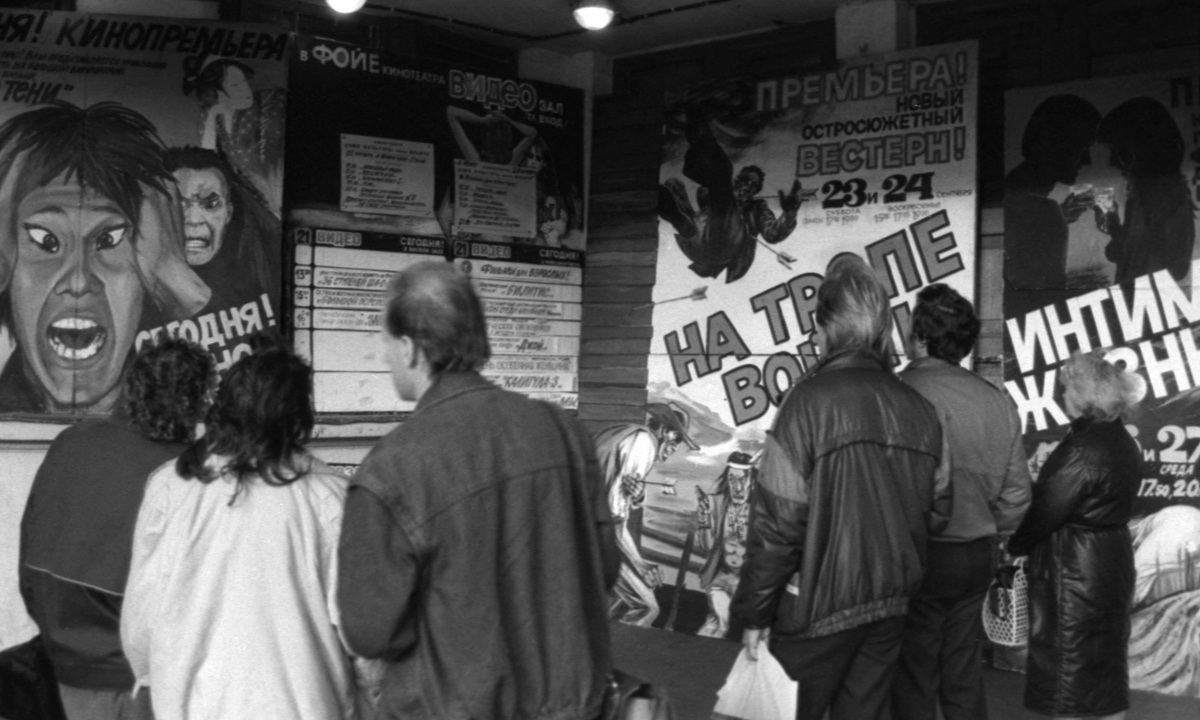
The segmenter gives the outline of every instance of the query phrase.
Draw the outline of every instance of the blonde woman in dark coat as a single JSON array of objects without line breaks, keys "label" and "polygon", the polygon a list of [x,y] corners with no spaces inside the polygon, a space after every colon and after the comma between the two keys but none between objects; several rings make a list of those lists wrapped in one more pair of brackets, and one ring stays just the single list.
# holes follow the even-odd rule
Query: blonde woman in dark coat
[{"label": "blonde woman in dark coat", "polygon": [[1071,430],[1047,460],[1034,484],[1031,508],[1007,545],[1011,555],[1028,555],[1030,628],[1025,705],[1031,710],[1060,718],[1098,717],[1122,720],[1129,705],[1127,650],[1130,628],[1129,615],[1135,580],[1132,544],[1128,526],[1141,473],[1139,448],[1124,426],[1121,415],[1145,395],[1145,382],[1138,376],[1121,370],[1104,360],[1101,351],[1074,355],[1061,369],[1066,411],[1072,419]]}]

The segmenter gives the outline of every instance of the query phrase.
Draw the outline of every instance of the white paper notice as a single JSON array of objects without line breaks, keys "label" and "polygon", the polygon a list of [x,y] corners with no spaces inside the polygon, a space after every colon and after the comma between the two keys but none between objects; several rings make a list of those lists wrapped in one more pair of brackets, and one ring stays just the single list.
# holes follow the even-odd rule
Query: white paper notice
[{"label": "white paper notice", "polygon": [[528,238],[536,238],[537,205],[536,176],[534,169],[482,162],[478,163],[455,159],[455,226],[457,232]]},{"label": "white paper notice", "polygon": [[433,144],[347,134],[341,134],[342,175],[340,209],[347,212],[355,212],[422,217],[433,217],[434,179]]}]

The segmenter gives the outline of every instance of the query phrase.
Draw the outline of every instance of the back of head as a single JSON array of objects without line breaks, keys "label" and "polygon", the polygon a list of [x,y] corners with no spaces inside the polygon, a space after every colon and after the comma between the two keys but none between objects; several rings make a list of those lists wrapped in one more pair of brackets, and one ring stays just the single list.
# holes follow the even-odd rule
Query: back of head
[{"label": "back of head", "polygon": [[971,303],[951,287],[938,282],[923,289],[917,295],[918,301],[911,318],[911,335],[915,338],[924,341],[929,355],[956,365],[971,352],[980,330],[980,322]]},{"label": "back of head", "polygon": [[447,372],[471,371],[480,369],[491,356],[483,307],[468,278],[451,263],[430,261],[416,264],[399,272],[390,283],[384,319],[385,330],[394,338],[408,336],[423,353],[434,376]]},{"label": "back of head", "polygon": [[228,459],[223,469],[235,475],[241,483],[256,475],[269,484],[280,485],[292,482],[303,476],[305,469],[294,464],[310,436],[314,421],[311,368],[281,342],[244,356],[230,368],[220,384],[215,400],[205,420],[206,435],[181,457],[177,466],[181,475],[208,481],[216,478],[218,469],[204,467],[210,456],[222,456]]},{"label": "back of head", "polygon": [[844,253],[831,260],[817,294],[816,319],[826,337],[826,352],[830,354],[847,349],[858,349],[872,353],[885,363],[890,363],[892,320],[891,311],[886,291],[873,271],[860,256]]},{"label": "back of head", "polygon": [[164,442],[188,442],[194,439],[196,426],[203,415],[209,392],[216,379],[215,365],[210,355],[199,345],[180,338],[169,338],[160,342],[147,344],[135,356],[125,378],[126,407],[132,422],[145,437]]},{"label": "back of head", "polygon": [[1146,382],[1141,376],[1121,369],[1105,360],[1102,349],[1085,353],[1076,353],[1065,362],[1060,371],[1061,381],[1069,394],[1073,396],[1078,416],[1103,420],[1113,420],[1141,401],[1146,392]]},{"label": "back of head", "polygon": [[1102,116],[1092,103],[1078,96],[1067,94],[1059,94],[1045,99],[1035,108],[1023,131],[1021,146],[1022,157],[1029,159],[1037,159],[1072,151],[1073,147],[1090,144]]},{"label": "back of head", "polygon": [[1136,97],[1122,103],[1107,114],[1101,122],[1097,131],[1096,141],[1115,146],[1132,159],[1130,173],[1137,176],[1178,174],[1185,154],[1185,144],[1177,123],[1168,110],[1161,102],[1149,97]]}]

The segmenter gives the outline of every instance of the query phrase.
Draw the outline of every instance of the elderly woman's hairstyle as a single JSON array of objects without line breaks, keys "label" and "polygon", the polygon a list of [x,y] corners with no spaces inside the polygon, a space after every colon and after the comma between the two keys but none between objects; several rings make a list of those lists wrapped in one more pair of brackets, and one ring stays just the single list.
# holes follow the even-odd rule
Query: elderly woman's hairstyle
[{"label": "elderly woman's hairstyle", "polygon": [[892,344],[892,315],[886,291],[873,271],[860,256],[844,253],[831,260],[817,294],[816,320],[826,335],[826,349],[829,354],[851,348],[865,350],[877,356],[881,362],[890,367]]},{"label": "elderly woman's hairstyle", "polygon": [[[177,470],[182,477],[210,482],[224,472],[236,477],[239,489],[256,475],[270,485],[286,485],[299,479],[307,473],[307,465],[297,463],[310,436],[314,421],[311,368],[283,343],[279,342],[255,351],[239,360],[231,367],[220,384],[215,400],[205,419],[205,435],[185,451],[177,461]],[[222,456],[225,465],[215,467],[207,462],[214,456]]]},{"label": "elderly woman's hairstyle", "polygon": [[125,376],[125,402],[132,424],[146,437],[163,442],[189,442],[195,440],[195,427],[203,416],[209,393],[216,380],[215,364],[211,356],[199,345],[181,338],[169,338],[159,342],[145,344],[134,358]]},{"label": "elderly woman's hairstyle", "polygon": [[931,356],[956,365],[971,352],[980,331],[980,322],[971,303],[951,287],[938,282],[923,289],[917,295],[918,301],[911,316],[911,335],[915,338],[924,341]]},{"label": "elderly woman's hairstyle", "polygon": [[399,272],[389,284],[389,295],[384,314],[385,330],[395,339],[406,335],[424,355],[434,376],[447,372],[478,370],[491,356],[482,304],[471,285],[469,278],[450,263],[430,261],[416,264]]},{"label": "elderly woman's hairstyle", "polygon": [[1073,390],[1079,402],[1078,409],[1082,417],[1111,421],[1142,400],[1146,392],[1146,381],[1137,374],[1123,370],[1106,361],[1102,349],[1090,352],[1073,354],[1061,367],[1060,377],[1064,387]]}]

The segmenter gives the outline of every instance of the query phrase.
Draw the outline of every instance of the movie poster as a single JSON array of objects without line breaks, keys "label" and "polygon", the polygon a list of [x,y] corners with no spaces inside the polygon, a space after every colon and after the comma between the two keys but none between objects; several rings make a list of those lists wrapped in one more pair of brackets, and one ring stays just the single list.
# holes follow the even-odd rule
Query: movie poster
[{"label": "movie poster", "polygon": [[322,39],[298,37],[290,77],[287,216],[296,236],[312,237],[311,246],[299,242],[293,261],[290,317],[298,349],[314,362],[317,412],[362,414],[404,412],[412,406],[396,399],[374,335],[391,275],[419,259],[451,259],[470,277],[483,300],[493,357],[481,373],[498,385],[568,408],[577,408],[585,231],[583,209],[583,91],[540,82],[492,77],[454,66],[423,62]]},{"label": "movie poster", "polygon": [[[658,197],[659,241],[649,376],[649,413],[675,419],[687,436],[670,458],[657,461],[646,488],[637,545],[643,560],[658,566],[657,623],[712,636],[739,636],[729,623],[728,608],[744,552],[747,501],[757,459],[781,396],[817,359],[813,342],[815,295],[827,263],[840,253],[858,253],[871,264],[891,294],[897,327],[894,339],[897,352],[916,292],[930,283],[947,283],[969,298],[975,297],[977,49],[972,42],[849,59],[833,71],[808,76],[751,78],[707,83],[667,97],[664,153]],[[678,607],[690,599],[700,610]]]},{"label": "movie poster", "polygon": [[0,306],[0,414],[107,413],[115,407],[124,370],[137,346],[162,334],[181,335],[204,345],[224,369],[249,350],[249,336],[278,326],[285,91],[288,35],[273,28],[183,20],[0,9]]},{"label": "movie poster", "polygon": [[1142,450],[1146,475],[1139,485],[1132,530],[1137,574],[1130,652],[1132,687],[1169,693],[1200,696],[1200,668],[1196,638],[1200,637],[1200,483],[1196,462],[1200,457],[1200,341],[1200,295],[1196,294],[1197,229],[1200,225],[1200,138],[1196,118],[1200,108],[1200,72],[1194,70],[1089,81],[1011,91],[1006,98],[1005,256],[1006,386],[1023,417],[1027,450],[1035,473],[1069,428],[1057,371],[1073,352],[1104,348],[1110,360],[1142,375],[1148,386],[1147,398],[1124,421]]},{"label": "movie poster", "polygon": [[542,82],[489,76],[467,69],[397,56],[323,39],[298,37],[293,66],[289,158],[292,179],[287,190],[290,221],[299,224],[460,240],[528,244],[542,247],[584,250],[586,243],[583,209],[583,91]]}]

